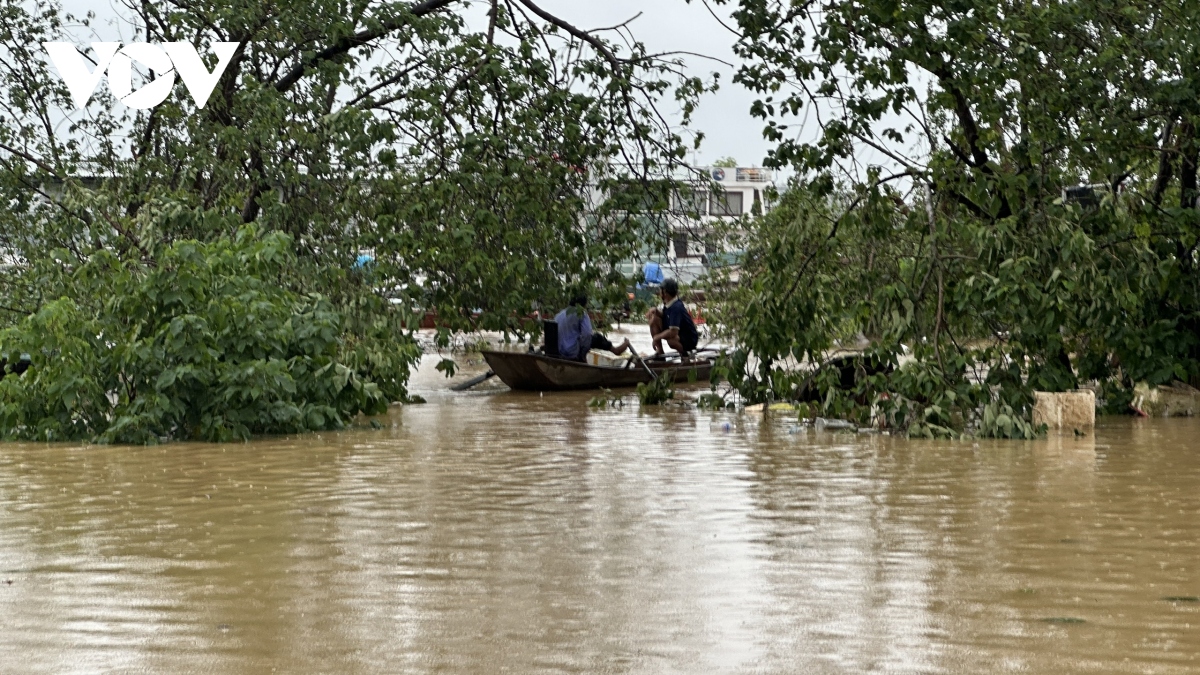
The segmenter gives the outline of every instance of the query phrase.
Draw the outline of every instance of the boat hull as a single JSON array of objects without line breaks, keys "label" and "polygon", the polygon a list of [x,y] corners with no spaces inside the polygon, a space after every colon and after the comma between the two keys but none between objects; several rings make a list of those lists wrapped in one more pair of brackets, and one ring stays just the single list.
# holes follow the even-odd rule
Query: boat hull
[{"label": "boat hull", "polygon": [[[549,391],[632,387],[652,380],[652,376],[639,364],[635,363],[627,367],[618,367],[595,365],[529,352],[512,352],[485,350],[481,352],[491,368],[504,383],[514,390]],[[670,375],[674,382],[682,383],[690,380],[694,371],[696,381],[708,381],[712,366],[711,359],[684,364],[677,362],[648,362],[656,376]]]}]

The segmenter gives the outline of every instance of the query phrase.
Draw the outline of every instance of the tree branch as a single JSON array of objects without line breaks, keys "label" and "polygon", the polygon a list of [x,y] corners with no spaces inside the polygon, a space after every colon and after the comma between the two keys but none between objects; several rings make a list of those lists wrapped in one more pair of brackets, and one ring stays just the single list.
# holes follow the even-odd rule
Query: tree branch
[{"label": "tree branch", "polygon": [[1172,177],[1172,159],[1175,151],[1170,147],[1176,121],[1173,116],[1168,122],[1164,131],[1161,146],[1158,171],[1151,196],[1151,202],[1156,208],[1160,206],[1164,192],[1167,188]]},{"label": "tree branch", "polygon": [[353,35],[344,37],[295,66],[274,85],[276,90],[282,93],[288,91],[294,86],[311,70],[321,63],[342,56],[354,48],[365,45],[390,33],[404,26],[407,16],[427,16],[462,0],[424,0],[410,6],[404,16],[386,21],[376,28],[361,31]]},{"label": "tree branch", "polygon": [[870,191],[888,182],[904,177],[917,175],[915,171],[908,169],[877,180],[860,193],[834,222],[826,238],[808,255],[799,268],[791,285],[780,300],[780,304],[787,301],[796,290],[808,266],[820,251],[831,241],[836,237],[841,223],[846,216],[853,211]]},{"label": "tree branch", "polygon": [[615,71],[620,71],[625,62],[616,56],[604,42],[591,33],[576,27],[539,7],[530,0],[517,0],[523,5],[539,17],[591,46],[608,61]]}]

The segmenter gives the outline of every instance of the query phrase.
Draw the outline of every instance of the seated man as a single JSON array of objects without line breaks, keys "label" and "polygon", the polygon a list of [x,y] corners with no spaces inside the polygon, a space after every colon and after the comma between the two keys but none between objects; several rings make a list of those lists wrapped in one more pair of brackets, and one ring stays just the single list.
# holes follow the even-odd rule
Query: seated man
[{"label": "seated man", "polygon": [[605,349],[619,356],[631,347],[628,338],[620,345],[615,347],[606,337],[593,331],[592,324],[586,310],[587,296],[581,295],[572,299],[569,306],[554,317],[558,327],[559,354],[562,358],[583,361],[590,349]]},{"label": "seated man", "polygon": [[682,355],[697,349],[699,337],[695,324],[690,314],[678,296],[678,284],[673,278],[664,279],[660,289],[660,295],[664,303],[663,307],[652,308],[647,314],[655,352],[661,355],[664,351],[663,342]]}]

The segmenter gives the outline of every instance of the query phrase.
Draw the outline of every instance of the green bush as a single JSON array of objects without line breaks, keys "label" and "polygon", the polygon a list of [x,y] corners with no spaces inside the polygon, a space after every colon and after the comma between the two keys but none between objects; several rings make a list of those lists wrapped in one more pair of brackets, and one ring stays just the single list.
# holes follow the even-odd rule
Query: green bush
[{"label": "green bush", "polygon": [[639,400],[642,405],[658,405],[674,398],[674,392],[670,375],[667,372],[659,375],[656,379],[649,382],[637,384],[637,393]]},{"label": "green bush", "polygon": [[151,443],[171,439],[233,440],[256,434],[289,433],[340,428],[359,413],[376,414],[386,411],[390,395],[361,373],[372,372],[393,383],[405,381],[412,347],[398,340],[389,348],[380,341],[344,340],[343,318],[321,294],[298,295],[278,281],[291,260],[292,242],[288,235],[244,228],[235,236],[204,243],[186,239],[163,248],[151,263],[122,261],[106,250],[94,254],[63,282],[72,295],[52,300],[17,325],[0,332],[0,350],[9,355],[29,354],[33,365],[21,376],[10,374],[0,381],[0,434],[10,439],[79,440],[108,443]]}]

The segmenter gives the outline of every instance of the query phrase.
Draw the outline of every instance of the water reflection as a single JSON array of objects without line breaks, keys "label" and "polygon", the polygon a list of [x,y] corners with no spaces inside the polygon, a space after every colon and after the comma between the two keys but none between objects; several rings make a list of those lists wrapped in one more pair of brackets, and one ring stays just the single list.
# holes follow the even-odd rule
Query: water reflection
[{"label": "water reflection", "polygon": [[1092,436],[1025,443],[917,442],[878,436],[789,431],[786,423],[677,409],[588,409],[589,394],[541,395],[491,391],[457,395],[429,392],[430,404],[394,410],[391,428],[224,446],[178,445],[148,449],[14,445],[0,446],[0,610],[8,649],[0,652],[0,672],[418,672],[838,673],[847,672],[1191,672],[1200,649],[1197,561],[1197,420],[1113,420]]}]

